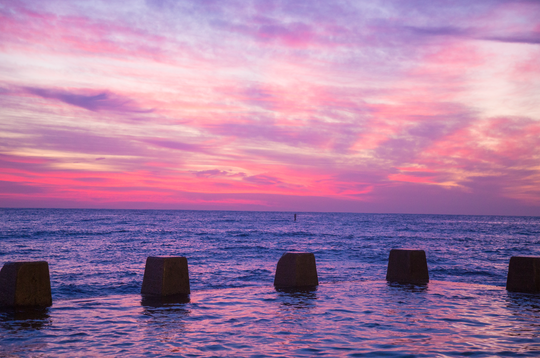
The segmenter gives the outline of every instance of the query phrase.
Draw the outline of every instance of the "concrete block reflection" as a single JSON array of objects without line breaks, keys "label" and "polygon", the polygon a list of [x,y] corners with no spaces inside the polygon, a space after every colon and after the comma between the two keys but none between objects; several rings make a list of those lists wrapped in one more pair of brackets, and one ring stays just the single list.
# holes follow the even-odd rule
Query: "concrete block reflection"
[{"label": "concrete block reflection", "polygon": [[[16,307],[4,307],[0,308],[0,332],[2,329],[12,331],[33,331],[47,328],[52,323],[49,312],[50,308],[48,307],[34,306],[18,306]],[[4,353],[0,346],[0,357]]]},{"label": "concrete block reflection", "polygon": [[163,296],[151,295],[142,295],[141,305],[147,307],[154,307],[154,308],[174,306],[180,304],[185,304],[190,303],[190,297],[186,294],[180,294],[176,295]]},{"label": "concrete block reflection", "polygon": [[44,261],[37,261],[35,262],[7,262],[2,268],[0,272],[0,306],[18,307],[21,306],[35,306],[46,307],[52,305],[52,298],[48,263]]}]

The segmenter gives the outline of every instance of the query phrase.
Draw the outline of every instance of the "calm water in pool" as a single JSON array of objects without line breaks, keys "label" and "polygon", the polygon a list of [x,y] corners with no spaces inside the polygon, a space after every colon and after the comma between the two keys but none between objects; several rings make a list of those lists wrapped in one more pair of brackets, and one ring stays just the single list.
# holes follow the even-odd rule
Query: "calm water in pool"
[{"label": "calm water in pool", "polygon": [[[316,213],[297,213],[297,221],[293,222],[293,213],[271,212],[245,212],[0,209],[0,264],[10,261],[47,260],[50,266],[54,306],[41,310],[0,310],[0,356],[318,356],[540,356],[540,295],[509,294],[504,288],[509,258],[514,255],[540,255],[540,218],[520,217]],[[146,256],[187,256],[189,264],[192,293],[188,302],[144,302],[139,295]],[[279,292],[272,285],[276,262],[286,251],[308,251],[316,254],[320,285],[315,291]],[[427,286],[395,285],[384,281],[389,250],[398,247],[420,248],[426,251],[431,281]]]}]

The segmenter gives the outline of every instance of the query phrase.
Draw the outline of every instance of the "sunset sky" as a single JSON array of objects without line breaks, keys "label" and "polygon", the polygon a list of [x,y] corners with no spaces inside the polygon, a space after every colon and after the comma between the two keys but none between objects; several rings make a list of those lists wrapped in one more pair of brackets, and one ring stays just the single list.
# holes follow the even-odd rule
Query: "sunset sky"
[{"label": "sunset sky", "polygon": [[451,1],[163,0],[115,1],[0,0],[0,207],[119,208],[318,211],[406,213],[540,215],[540,1]]}]

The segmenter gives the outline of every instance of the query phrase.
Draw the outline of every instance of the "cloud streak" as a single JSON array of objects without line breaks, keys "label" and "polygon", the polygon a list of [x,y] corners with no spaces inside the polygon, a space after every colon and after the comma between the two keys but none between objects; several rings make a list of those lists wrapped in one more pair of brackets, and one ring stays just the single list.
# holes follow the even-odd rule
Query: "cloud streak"
[{"label": "cloud streak", "polygon": [[24,88],[28,93],[47,99],[54,99],[65,103],[71,105],[86,109],[90,111],[109,111],[133,113],[150,113],[154,111],[153,109],[142,109],[137,107],[130,99],[124,99],[119,96],[107,91],[90,95],[82,94],[72,91],[71,91],[37,88],[28,87]]}]

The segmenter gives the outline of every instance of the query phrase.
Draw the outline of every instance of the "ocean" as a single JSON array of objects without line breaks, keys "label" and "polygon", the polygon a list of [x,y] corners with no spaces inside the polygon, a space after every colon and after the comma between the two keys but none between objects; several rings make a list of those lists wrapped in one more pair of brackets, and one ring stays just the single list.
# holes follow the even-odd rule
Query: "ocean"
[{"label": "ocean", "polygon": [[[321,356],[376,357],[380,356],[429,357],[464,356],[482,357],[501,356],[540,356],[540,295],[506,292],[505,285],[510,256],[540,256],[540,217],[318,213],[301,213],[276,212],[37,209],[0,209],[0,266],[9,261],[48,261],[54,306],[44,309],[1,309],[0,314],[0,357],[98,356],[243,357]],[[184,256],[188,258],[191,289],[189,300],[178,302],[148,302],[139,295],[147,256]],[[272,287],[277,262],[284,252],[311,252],[315,254],[320,285],[315,290],[281,292]],[[393,248],[418,248],[426,251],[430,280],[428,285],[405,285],[385,282],[389,251]]]}]

